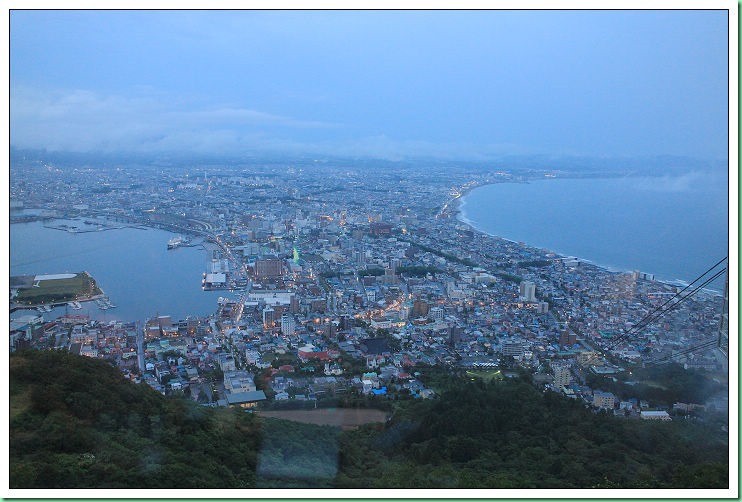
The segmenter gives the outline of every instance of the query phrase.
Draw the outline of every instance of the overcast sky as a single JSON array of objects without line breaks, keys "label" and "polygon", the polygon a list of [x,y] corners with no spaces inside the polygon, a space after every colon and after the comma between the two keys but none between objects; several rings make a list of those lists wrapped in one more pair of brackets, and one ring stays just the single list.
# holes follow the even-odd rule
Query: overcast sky
[{"label": "overcast sky", "polygon": [[11,144],[16,147],[74,151],[195,152],[288,152],[399,158],[424,156],[454,159],[489,159],[501,154],[579,155],[608,157],[666,154],[718,159],[727,158],[727,11],[101,11],[12,11],[10,21]]}]

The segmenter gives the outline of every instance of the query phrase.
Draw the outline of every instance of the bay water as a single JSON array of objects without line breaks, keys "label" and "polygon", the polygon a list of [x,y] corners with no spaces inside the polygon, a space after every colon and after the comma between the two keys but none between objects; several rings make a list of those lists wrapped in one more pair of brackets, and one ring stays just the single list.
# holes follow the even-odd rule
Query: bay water
[{"label": "bay water", "polygon": [[[681,175],[661,177],[587,178],[572,179],[550,178],[522,183],[500,183],[478,187],[463,197],[459,218],[482,232],[568,256],[575,256],[615,271],[639,270],[654,274],[656,279],[689,283],[728,254],[729,227],[728,218],[728,186],[726,173],[694,172]],[[707,286],[716,290],[723,289],[723,278]]]},{"label": "bay water", "polygon": [[[94,302],[82,302],[83,309],[77,310],[61,306],[43,315],[47,321],[65,313],[89,315],[98,320],[143,321],[157,315],[170,315],[174,320],[192,316],[203,316],[216,312],[218,296],[231,296],[225,291],[201,291],[201,281],[209,256],[202,246],[186,247],[168,250],[167,243],[176,234],[156,229],[125,228],[93,232],[75,233],[44,227],[50,223],[30,222],[10,224],[10,275],[35,275],[88,271],[117,308],[99,310]],[[81,225],[80,221],[54,220],[51,224]]]}]

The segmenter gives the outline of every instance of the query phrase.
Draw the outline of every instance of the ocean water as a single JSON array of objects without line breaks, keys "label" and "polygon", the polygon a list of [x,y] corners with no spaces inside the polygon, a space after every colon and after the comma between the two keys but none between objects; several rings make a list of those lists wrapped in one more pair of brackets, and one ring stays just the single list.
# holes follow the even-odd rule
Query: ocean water
[{"label": "ocean water", "polygon": [[[32,275],[88,271],[117,308],[100,311],[94,302],[82,302],[83,310],[76,310],[60,307],[44,315],[45,319],[53,319],[67,311],[72,314],[85,314],[100,320],[142,321],[157,315],[169,315],[178,320],[189,315],[207,315],[215,312],[218,296],[230,296],[229,292],[201,291],[202,273],[206,270],[207,252],[198,246],[167,251],[167,243],[175,234],[160,230],[128,228],[86,233],[72,233],[44,227],[42,222],[10,224],[10,275]],[[63,219],[53,223],[64,223]]]},{"label": "ocean water", "polygon": [[[482,186],[467,194],[462,200],[460,218],[482,232],[552,251],[562,255],[575,256],[616,271],[638,270],[654,274],[659,280],[690,282],[728,254],[729,227],[728,218],[728,186],[726,173],[709,173],[696,172],[683,175],[651,178],[630,177],[606,179],[545,179],[523,183],[504,183]],[[723,288],[723,278],[708,286],[717,290]]]}]

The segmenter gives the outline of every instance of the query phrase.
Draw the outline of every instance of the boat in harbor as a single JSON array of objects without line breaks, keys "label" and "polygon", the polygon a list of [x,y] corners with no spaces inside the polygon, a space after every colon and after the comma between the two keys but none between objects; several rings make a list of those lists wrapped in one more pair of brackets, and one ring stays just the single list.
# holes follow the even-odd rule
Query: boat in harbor
[{"label": "boat in harbor", "polygon": [[95,299],[96,304],[100,310],[107,310],[112,308],[116,308],[116,305],[112,304],[112,303],[108,297],[103,297],[96,300]]},{"label": "boat in harbor", "polygon": [[170,250],[175,249],[179,247],[186,246],[190,246],[190,240],[187,238],[182,236],[178,236],[173,238],[168,241],[167,249]]}]

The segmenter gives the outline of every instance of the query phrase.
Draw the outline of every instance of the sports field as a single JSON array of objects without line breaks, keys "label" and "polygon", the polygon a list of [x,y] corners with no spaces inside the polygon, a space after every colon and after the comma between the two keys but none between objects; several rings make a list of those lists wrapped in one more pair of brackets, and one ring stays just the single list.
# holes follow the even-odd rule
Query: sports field
[{"label": "sports field", "polygon": [[383,411],[374,409],[340,408],[328,408],[326,409],[302,410],[266,411],[262,411],[258,414],[262,416],[318,425],[327,425],[339,427],[345,430],[354,428],[367,423],[384,423],[387,414]]},{"label": "sports field", "polygon": [[477,370],[467,370],[466,374],[469,378],[474,379],[478,378],[488,382],[495,380],[500,380],[504,379],[504,377],[499,369],[481,369]]}]

